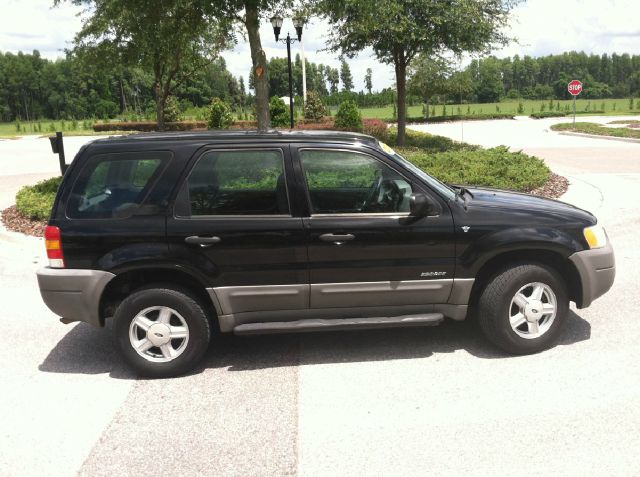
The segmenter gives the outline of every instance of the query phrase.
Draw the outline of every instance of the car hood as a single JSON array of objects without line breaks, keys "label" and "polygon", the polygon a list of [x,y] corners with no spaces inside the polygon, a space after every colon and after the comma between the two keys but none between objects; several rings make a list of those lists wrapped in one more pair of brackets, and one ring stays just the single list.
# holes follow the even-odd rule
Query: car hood
[{"label": "car hood", "polygon": [[504,214],[530,215],[540,219],[544,218],[552,221],[573,222],[590,225],[595,224],[597,220],[594,215],[587,211],[566,203],[533,195],[489,188],[466,188],[474,197],[466,202],[469,209],[491,209],[495,213],[504,212]]}]

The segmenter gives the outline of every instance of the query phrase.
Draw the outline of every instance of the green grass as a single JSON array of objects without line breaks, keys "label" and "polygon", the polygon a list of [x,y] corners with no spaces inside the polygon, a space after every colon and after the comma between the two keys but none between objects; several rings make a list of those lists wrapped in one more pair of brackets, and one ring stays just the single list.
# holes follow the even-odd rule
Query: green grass
[{"label": "green grass", "polygon": [[602,136],[618,137],[623,138],[631,138],[640,139],[640,130],[628,128],[609,128],[599,124],[587,122],[577,122],[574,127],[573,123],[563,123],[552,125],[551,129],[555,131],[570,131]]},{"label": "green grass", "polygon": [[[518,99],[494,103],[479,103],[455,105],[446,104],[446,111],[443,110],[443,104],[430,106],[430,115],[434,108],[435,116],[452,115],[475,115],[493,113],[504,113],[516,115],[528,115],[541,112],[543,104],[545,112],[550,110],[549,100],[522,100],[524,112],[518,113],[519,103]],[[587,114],[591,111],[604,111],[605,115],[640,114],[640,109],[629,110],[629,99],[600,99],[596,100],[578,99],[576,103],[576,110],[578,114]],[[393,106],[389,105],[385,107],[369,108],[361,108],[362,118],[375,118],[388,119],[393,117]],[[573,100],[553,100],[553,110],[557,111],[558,103],[560,111],[573,112]],[[423,115],[422,105],[408,106],[407,117],[418,117]]]},{"label": "green grass", "polygon": [[43,120],[40,121],[0,123],[0,137],[9,138],[18,136],[29,135],[48,136],[58,131],[62,131],[66,136],[79,135],[94,135],[92,127],[94,120],[78,121],[59,121]]},{"label": "green grass", "polygon": [[628,119],[629,120],[617,120],[611,121],[607,124],[624,124],[637,127],[638,126],[640,126],[640,121],[636,120],[632,120]]}]

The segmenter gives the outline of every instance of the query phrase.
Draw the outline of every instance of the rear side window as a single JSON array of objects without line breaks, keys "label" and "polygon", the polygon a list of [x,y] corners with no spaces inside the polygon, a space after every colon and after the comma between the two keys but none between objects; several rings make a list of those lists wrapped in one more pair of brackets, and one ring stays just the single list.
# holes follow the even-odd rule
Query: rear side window
[{"label": "rear side window", "polygon": [[171,156],[169,151],[152,152],[122,153],[93,156],[87,163],[74,185],[67,213],[70,218],[123,218],[133,215],[147,196],[160,172]]},{"label": "rear side window", "polygon": [[289,215],[289,207],[282,151],[278,150],[256,150],[212,151],[205,153],[198,161],[181,190],[179,201],[180,205],[176,207],[176,216]]}]

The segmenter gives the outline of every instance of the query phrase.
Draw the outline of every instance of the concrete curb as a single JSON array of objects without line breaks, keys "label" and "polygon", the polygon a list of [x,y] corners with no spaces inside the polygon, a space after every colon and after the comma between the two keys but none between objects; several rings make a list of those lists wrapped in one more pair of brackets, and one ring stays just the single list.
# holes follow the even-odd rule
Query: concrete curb
[{"label": "concrete curb", "polygon": [[614,141],[636,143],[640,143],[640,139],[630,138],[626,138],[611,136],[605,136],[574,132],[568,132],[564,131],[560,132],[550,130],[548,131],[555,132],[560,135],[572,136],[583,137],[587,138],[609,140]]}]

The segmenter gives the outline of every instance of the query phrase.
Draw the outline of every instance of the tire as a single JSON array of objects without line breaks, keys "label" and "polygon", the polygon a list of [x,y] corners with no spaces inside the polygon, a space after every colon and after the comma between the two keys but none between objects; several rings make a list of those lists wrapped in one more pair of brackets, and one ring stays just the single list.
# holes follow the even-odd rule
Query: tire
[{"label": "tire", "polygon": [[[561,276],[553,269],[544,265],[527,263],[512,265],[496,273],[485,287],[479,298],[477,318],[481,329],[489,341],[507,353],[518,355],[537,353],[555,344],[567,318],[569,307],[567,287]],[[554,304],[555,312],[551,314],[551,309]]]},{"label": "tire", "polygon": [[187,291],[163,285],[155,285],[136,290],[120,303],[114,315],[113,333],[118,347],[125,360],[139,375],[154,378],[166,378],[181,375],[193,369],[201,360],[207,351],[211,334],[209,321],[203,305]]}]

